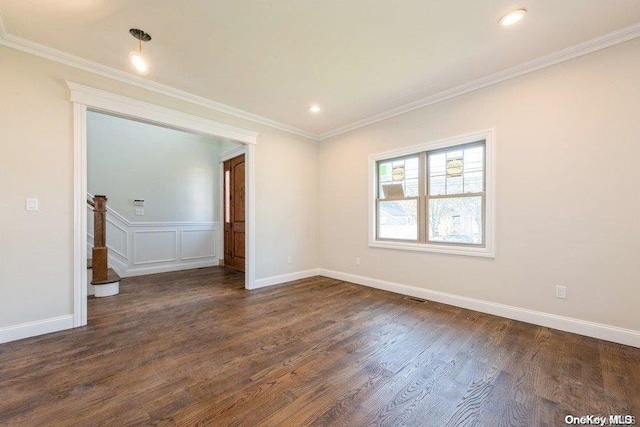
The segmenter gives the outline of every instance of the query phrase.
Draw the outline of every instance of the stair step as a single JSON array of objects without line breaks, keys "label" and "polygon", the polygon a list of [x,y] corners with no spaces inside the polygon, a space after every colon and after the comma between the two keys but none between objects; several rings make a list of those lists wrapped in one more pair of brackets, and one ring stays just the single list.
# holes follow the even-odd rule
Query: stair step
[{"label": "stair step", "polygon": [[113,269],[109,268],[107,278],[104,280],[92,280],[91,284],[94,285],[101,285],[113,283],[118,282],[122,279],[120,277]]}]

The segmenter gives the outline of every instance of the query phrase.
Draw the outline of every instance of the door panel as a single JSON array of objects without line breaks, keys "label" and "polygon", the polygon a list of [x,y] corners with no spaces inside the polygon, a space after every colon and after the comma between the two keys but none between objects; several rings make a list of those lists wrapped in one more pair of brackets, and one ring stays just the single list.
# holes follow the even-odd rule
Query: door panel
[{"label": "door panel", "polygon": [[224,192],[225,213],[224,224],[224,264],[242,271],[245,271],[245,159],[243,155],[224,162]]},{"label": "door panel", "polygon": [[233,218],[234,222],[242,222],[244,227],[245,215],[245,169],[244,156],[242,156],[242,162],[234,165],[232,163],[232,177],[233,187],[232,194],[235,201],[232,205],[233,209]]}]

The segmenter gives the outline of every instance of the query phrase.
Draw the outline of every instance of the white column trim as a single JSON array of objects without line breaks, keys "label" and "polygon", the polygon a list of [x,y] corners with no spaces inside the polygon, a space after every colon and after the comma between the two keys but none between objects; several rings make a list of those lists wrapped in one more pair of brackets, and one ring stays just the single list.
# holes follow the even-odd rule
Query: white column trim
[{"label": "white column trim", "polygon": [[246,189],[247,193],[245,209],[248,215],[246,226],[245,244],[246,250],[245,281],[245,287],[248,289],[255,289],[256,265],[256,216],[255,201],[256,197],[255,186],[255,145],[251,144],[246,144],[245,162],[247,166],[245,170]]},{"label": "white column trim", "polygon": [[87,222],[86,205],[87,181],[86,106],[78,103],[73,103],[74,129],[74,228],[73,232],[74,250],[74,257],[73,261],[74,269],[73,281],[74,285],[74,304],[73,327],[83,326],[87,324],[87,258],[86,254],[87,242]]}]

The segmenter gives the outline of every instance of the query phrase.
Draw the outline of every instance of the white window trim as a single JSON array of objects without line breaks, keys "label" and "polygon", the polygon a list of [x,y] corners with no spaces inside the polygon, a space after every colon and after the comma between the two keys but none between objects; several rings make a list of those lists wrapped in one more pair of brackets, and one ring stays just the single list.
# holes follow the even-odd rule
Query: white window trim
[{"label": "white window trim", "polygon": [[[368,174],[369,200],[368,206],[369,212],[368,234],[369,238],[368,247],[415,251],[441,253],[445,254],[495,258],[495,129],[488,129],[454,137],[430,142],[397,150],[374,154],[369,156]],[[377,180],[376,166],[378,161],[459,145],[485,140],[485,189],[486,193],[485,204],[485,247],[452,245],[380,240],[376,240],[376,193],[378,185]]]}]

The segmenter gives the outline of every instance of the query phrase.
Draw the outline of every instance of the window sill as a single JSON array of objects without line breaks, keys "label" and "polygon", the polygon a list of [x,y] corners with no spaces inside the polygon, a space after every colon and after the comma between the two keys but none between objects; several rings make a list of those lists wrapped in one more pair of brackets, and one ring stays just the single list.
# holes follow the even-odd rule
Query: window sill
[{"label": "window sill", "polygon": [[369,242],[369,247],[410,251],[439,253],[453,255],[472,256],[476,257],[495,258],[495,252],[486,247],[467,247],[456,245],[415,243],[411,242],[385,241],[378,241]]}]

